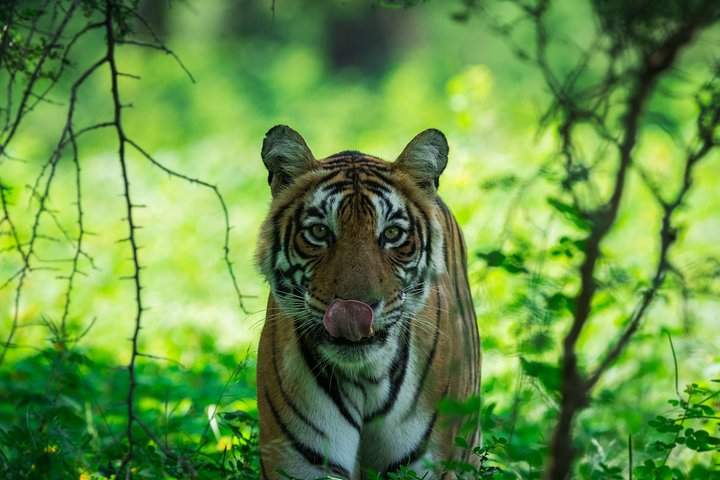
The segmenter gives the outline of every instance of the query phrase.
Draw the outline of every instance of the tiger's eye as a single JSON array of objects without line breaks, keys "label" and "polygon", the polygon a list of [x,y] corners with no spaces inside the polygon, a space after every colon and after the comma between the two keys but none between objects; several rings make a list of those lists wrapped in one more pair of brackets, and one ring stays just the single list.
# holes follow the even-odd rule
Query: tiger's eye
[{"label": "tiger's eye", "polygon": [[396,227],[393,226],[388,228],[383,232],[383,236],[386,241],[393,241],[398,239],[401,233],[401,232],[400,228]]},{"label": "tiger's eye", "polygon": [[323,239],[327,236],[328,232],[328,227],[324,225],[320,224],[315,224],[310,227],[310,231],[313,237],[317,238],[318,239]]}]

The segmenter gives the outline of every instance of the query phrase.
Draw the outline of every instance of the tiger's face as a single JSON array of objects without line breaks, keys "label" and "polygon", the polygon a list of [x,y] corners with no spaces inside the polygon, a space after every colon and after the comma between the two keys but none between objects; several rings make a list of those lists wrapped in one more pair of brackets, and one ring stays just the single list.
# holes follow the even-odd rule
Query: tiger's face
[{"label": "tiger's face", "polygon": [[[270,284],[272,295],[280,310],[275,314],[291,318],[298,334],[309,337],[320,355],[330,363],[348,368],[358,368],[382,361],[392,354],[385,349],[390,337],[401,335],[411,321],[423,321],[413,317],[424,305],[431,279],[444,269],[443,237],[436,214],[435,185],[443,164],[448,148],[441,133],[433,130],[425,132],[411,142],[396,162],[391,163],[355,152],[346,152],[316,161],[300,136],[287,127],[277,127],[268,133],[263,148],[263,159],[268,167],[274,197],[270,213],[262,228],[257,257],[260,270]],[[273,312],[268,312],[268,321],[273,321]]]}]

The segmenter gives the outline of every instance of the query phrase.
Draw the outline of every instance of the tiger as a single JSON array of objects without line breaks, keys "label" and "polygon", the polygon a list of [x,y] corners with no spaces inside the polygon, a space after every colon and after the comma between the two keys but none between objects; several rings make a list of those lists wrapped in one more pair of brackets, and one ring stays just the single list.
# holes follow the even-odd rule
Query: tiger
[{"label": "tiger", "polygon": [[436,466],[445,459],[477,464],[476,456],[454,440],[461,435],[471,447],[481,443],[478,411],[462,414],[438,407],[443,399],[464,403],[479,397],[481,357],[480,338],[468,280],[466,245],[456,219],[437,193],[440,175],[446,167],[449,149],[445,135],[433,128],[416,135],[393,163],[355,151],[344,151],[317,161],[301,135],[286,125],[278,125],[267,131],[260,154],[267,170],[272,199],[268,215],[261,227],[256,254],[257,267],[271,289],[257,354],[257,397],[261,478],[336,478],[349,479],[382,478],[404,465],[420,475],[446,475]]}]

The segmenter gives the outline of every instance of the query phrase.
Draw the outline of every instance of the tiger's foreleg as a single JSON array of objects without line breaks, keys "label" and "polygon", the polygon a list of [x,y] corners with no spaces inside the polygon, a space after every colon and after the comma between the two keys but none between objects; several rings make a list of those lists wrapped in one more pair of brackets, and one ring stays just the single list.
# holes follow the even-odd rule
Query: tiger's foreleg
[{"label": "tiger's foreleg", "polygon": [[281,329],[276,326],[264,329],[261,337],[257,368],[258,388],[258,407],[260,420],[261,478],[270,479],[283,478],[279,470],[299,479],[311,479],[331,477],[346,479],[355,479],[356,475],[360,437],[359,412],[353,411],[343,403],[339,392],[323,388],[319,372],[308,366],[297,343],[292,340],[293,330]]}]

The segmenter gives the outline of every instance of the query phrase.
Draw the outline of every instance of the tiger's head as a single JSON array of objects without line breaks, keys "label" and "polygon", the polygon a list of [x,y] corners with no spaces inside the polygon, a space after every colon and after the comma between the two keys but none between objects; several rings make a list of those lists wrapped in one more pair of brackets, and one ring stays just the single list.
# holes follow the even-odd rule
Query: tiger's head
[{"label": "tiger's head", "polygon": [[[342,152],[321,160],[316,160],[302,137],[288,126],[278,125],[267,133],[262,148],[262,159],[269,172],[268,178],[273,198],[269,214],[261,229],[256,258],[259,269],[270,285],[272,297],[284,315],[293,319],[298,334],[310,336],[318,352],[329,362],[347,367],[366,365],[387,356],[388,339],[402,334],[423,306],[434,279],[444,271],[443,234],[440,224],[436,191],[439,177],[447,164],[448,144],[441,131],[430,129],[418,134],[392,163],[357,152]],[[272,321],[273,312],[268,312],[268,321]]]}]

